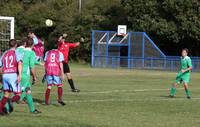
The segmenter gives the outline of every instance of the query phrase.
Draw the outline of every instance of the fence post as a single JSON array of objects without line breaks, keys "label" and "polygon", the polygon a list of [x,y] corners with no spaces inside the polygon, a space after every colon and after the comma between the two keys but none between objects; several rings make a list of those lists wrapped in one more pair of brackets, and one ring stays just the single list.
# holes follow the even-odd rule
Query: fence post
[{"label": "fence post", "polygon": [[94,67],[94,63],[95,65],[94,60],[94,31],[92,31],[92,54],[91,59],[92,61],[91,66]]},{"label": "fence post", "polygon": [[[100,45],[97,41],[97,51],[96,51],[98,56],[97,59],[97,63],[96,63],[98,67],[102,67],[102,60],[101,63],[100,65],[100,58],[102,59],[102,57],[100,57],[100,49]],[[97,37],[98,39],[96,40],[99,40],[99,31]]]},{"label": "fence post", "polygon": [[108,31],[107,31],[106,44],[106,68],[108,65],[108,61],[109,55],[108,51],[109,45],[109,36],[110,36]]},{"label": "fence post", "polygon": [[144,35],[144,31],[142,34],[142,68],[144,68],[145,56],[145,46]]},{"label": "fence post", "polygon": [[129,32],[128,35],[128,68],[131,69],[131,32]]}]

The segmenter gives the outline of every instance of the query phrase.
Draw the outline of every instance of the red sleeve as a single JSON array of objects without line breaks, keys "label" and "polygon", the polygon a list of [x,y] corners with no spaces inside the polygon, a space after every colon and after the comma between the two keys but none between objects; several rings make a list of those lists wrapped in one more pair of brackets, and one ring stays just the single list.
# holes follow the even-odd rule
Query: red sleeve
[{"label": "red sleeve", "polygon": [[59,49],[62,45],[62,42],[60,41],[57,42],[57,46]]},{"label": "red sleeve", "polygon": [[67,43],[69,47],[69,48],[73,48],[77,47],[76,43]]}]

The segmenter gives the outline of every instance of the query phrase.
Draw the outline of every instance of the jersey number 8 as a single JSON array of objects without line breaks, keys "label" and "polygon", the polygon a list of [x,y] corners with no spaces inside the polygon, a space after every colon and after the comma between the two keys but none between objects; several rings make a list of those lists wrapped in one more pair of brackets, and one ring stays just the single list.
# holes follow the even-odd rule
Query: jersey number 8
[{"label": "jersey number 8", "polygon": [[55,56],[56,56],[53,52],[50,57],[51,57],[50,60],[51,58],[51,62],[55,62]]}]

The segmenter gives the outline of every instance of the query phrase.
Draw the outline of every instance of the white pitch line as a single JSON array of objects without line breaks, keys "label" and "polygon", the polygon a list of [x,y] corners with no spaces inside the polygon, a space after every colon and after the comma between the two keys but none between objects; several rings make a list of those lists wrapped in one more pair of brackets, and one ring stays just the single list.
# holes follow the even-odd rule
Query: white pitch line
[{"label": "white pitch line", "polygon": [[[73,103],[71,104],[78,103],[92,103],[107,102],[136,102],[140,101],[141,102],[154,101],[155,103],[155,101],[159,102],[164,101],[193,101],[200,100],[200,98],[193,98],[189,100],[186,98],[167,98],[163,99],[159,98],[161,99],[157,98],[149,98],[145,99],[99,99],[83,100],[67,100],[63,102],[68,103]],[[51,104],[58,104],[57,101],[51,101],[50,105]],[[40,103],[35,102],[38,104]]]},{"label": "white pitch line", "polygon": [[[103,94],[116,93],[120,93],[135,92],[143,92],[158,91],[166,91],[169,89],[137,89],[135,90],[119,90],[105,91],[95,91],[87,92],[73,93],[69,92],[71,93],[66,93],[65,91],[65,94]],[[36,94],[44,94],[44,92],[34,91],[31,93]],[[179,88],[176,90],[182,90],[185,88]]]}]

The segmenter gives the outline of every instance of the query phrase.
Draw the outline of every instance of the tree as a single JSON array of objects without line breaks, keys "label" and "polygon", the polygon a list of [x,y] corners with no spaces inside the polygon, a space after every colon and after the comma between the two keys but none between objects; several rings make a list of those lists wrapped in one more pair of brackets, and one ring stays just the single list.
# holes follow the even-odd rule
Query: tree
[{"label": "tree", "polygon": [[[159,0],[161,1],[155,0],[148,0],[150,1],[142,0],[122,0],[121,2],[127,11],[127,15],[132,29],[138,31],[144,31],[148,33],[155,42],[159,42],[158,45],[164,50],[166,54],[177,55],[177,48],[179,49],[184,47],[188,47],[188,48],[193,50],[192,55],[199,55],[200,53],[198,52],[200,37],[200,30],[199,32],[200,24],[199,16],[200,8],[200,2],[196,0]],[[173,49],[170,47],[174,47]]]}]

